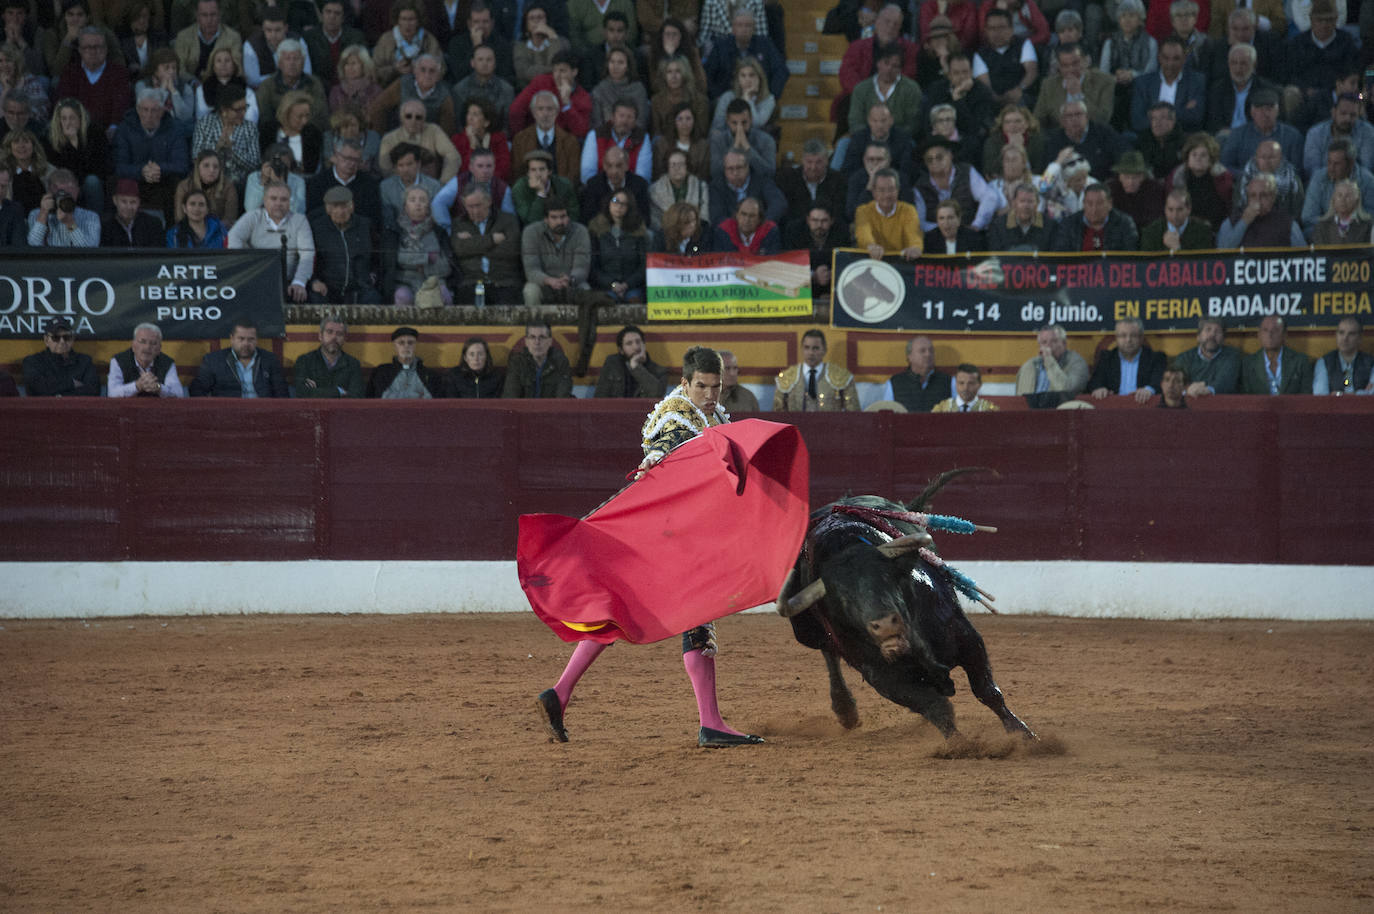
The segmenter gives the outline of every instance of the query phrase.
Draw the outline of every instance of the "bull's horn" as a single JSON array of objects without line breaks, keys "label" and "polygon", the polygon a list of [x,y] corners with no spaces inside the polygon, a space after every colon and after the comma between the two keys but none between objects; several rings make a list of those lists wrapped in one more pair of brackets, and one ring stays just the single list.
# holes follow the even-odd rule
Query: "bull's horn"
[{"label": "bull's horn", "polygon": [[796,566],[789,570],[780,588],[779,594],[775,600],[775,608],[780,615],[785,615],[785,607],[786,603],[784,597],[796,576]]},{"label": "bull's horn", "polygon": [[789,599],[785,605],[778,605],[779,615],[789,618],[800,614],[825,596],[825,585],[823,580],[818,578]]},{"label": "bull's horn", "polygon": [[886,556],[890,557],[916,550],[922,547],[931,545],[934,541],[927,533],[922,532],[906,535],[877,547],[880,552]]}]

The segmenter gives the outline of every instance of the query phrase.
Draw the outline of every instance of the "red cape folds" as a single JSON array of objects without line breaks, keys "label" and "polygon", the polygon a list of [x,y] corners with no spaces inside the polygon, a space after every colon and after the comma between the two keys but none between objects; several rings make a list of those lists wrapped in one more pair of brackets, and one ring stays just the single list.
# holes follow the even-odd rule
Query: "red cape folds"
[{"label": "red cape folds", "polygon": [[790,425],[752,419],[714,427],[672,451],[663,461],[583,519],[545,513],[520,516],[517,564],[520,582],[535,613],[563,640],[654,642],[743,609],[773,601],[798,554],[808,522],[809,456],[799,431]]}]

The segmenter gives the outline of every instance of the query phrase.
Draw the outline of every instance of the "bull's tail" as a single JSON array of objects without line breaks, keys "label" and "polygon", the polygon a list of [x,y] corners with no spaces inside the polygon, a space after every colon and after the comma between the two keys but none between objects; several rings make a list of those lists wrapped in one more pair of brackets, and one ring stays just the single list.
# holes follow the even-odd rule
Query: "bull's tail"
[{"label": "bull's tail", "polygon": [[961,476],[973,473],[990,473],[995,478],[1001,478],[1001,474],[993,468],[979,466],[973,467],[956,468],[943,472],[929,482],[920,495],[906,505],[908,511],[925,512],[934,496],[945,487],[948,483]]}]

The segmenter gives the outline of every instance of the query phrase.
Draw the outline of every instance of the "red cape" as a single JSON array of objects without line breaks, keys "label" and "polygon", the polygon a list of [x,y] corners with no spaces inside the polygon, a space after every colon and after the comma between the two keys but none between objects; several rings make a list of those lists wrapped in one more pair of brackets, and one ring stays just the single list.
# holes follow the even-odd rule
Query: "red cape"
[{"label": "red cape", "polygon": [[662,462],[582,520],[546,513],[520,516],[517,564],[520,582],[535,613],[563,640],[654,642],[737,611],[773,601],[800,549],[808,520],[809,456],[799,431],[794,426],[754,419],[713,427],[672,451]]}]

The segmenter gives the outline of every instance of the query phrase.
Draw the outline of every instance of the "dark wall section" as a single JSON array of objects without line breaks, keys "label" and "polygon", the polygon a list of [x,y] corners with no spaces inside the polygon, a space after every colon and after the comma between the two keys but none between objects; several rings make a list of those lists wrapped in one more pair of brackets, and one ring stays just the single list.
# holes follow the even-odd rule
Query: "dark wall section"
[{"label": "dark wall section", "polygon": [[[105,560],[512,559],[519,513],[585,514],[617,490],[638,461],[637,440],[648,401],[355,403],[19,400],[0,404],[0,561]],[[853,492],[912,498],[942,469],[983,465],[998,473],[961,478],[942,492],[932,509],[1000,527],[999,534],[941,538],[942,551],[954,559],[1255,562],[1368,565],[1374,532],[1374,403],[1356,398],[1230,398],[1184,413],[1147,409],[1000,413],[973,417],[878,414],[794,415],[811,451],[813,505]]]}]

